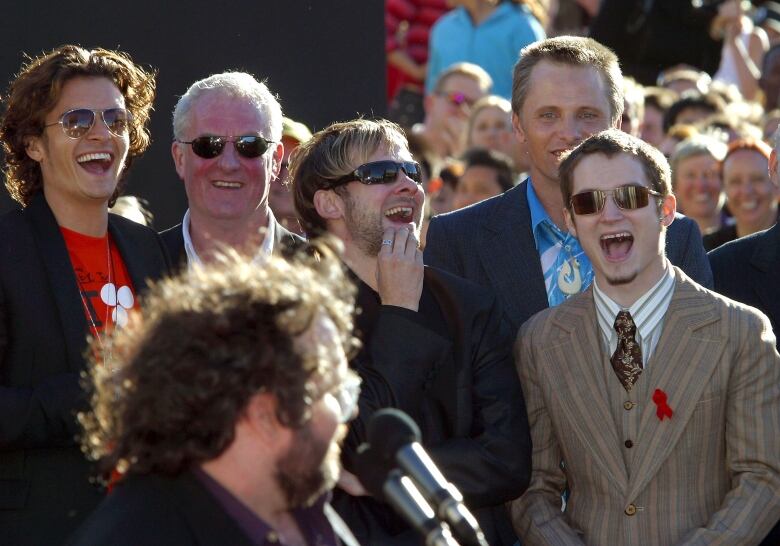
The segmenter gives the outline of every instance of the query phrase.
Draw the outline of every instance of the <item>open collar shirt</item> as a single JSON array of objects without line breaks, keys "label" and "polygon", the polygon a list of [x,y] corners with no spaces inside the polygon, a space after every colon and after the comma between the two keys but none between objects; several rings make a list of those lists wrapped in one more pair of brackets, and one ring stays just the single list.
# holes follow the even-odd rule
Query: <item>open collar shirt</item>
[{"label": "open collar shirt", "polygon": [[[261,265],[273,253],[276,221],[272,210],[268,207],[268,224],[265,228],[265,236],[263,242],[260,246],[254,260],[256,264]],[[183,241],[189,267],[195,265],[203,265],[202,261],[195,250],[190,233],[190,210],[188,209],[185,213],[182,223]]]}]

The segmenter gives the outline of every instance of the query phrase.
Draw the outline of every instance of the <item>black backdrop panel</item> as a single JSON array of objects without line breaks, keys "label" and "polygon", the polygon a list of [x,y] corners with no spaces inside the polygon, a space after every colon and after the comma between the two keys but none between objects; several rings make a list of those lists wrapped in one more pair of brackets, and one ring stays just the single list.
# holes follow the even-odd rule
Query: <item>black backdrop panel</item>
[{"label": "black backdrop panel", "polygon": [[[76,43],[88,48],[99,47],[126,50],[136,62],[159,70],[155,111],[151,118],[152,145],[145,155],[134,163],[126,192],[149,200],[158,230],[179,222],[187,204],[183,187],[174,170],[170,154],[172,110],[177,99],[193,81],[214,73],[235,69],[249,72],[266,81],[271,91],[279,95],[284,113],[309,125],[314,131],[338,120],[385,114],[385,82],[383,4],[382,0],[235,0],[231,2],[192,0],[177,2],[82,0],[78,2],[6,2],[0,28],[0,76],[3,91],[22,64],[24,52],[33,55],[65,43]],[[8,210],[16,204],[0,189],[0,212]]]}]

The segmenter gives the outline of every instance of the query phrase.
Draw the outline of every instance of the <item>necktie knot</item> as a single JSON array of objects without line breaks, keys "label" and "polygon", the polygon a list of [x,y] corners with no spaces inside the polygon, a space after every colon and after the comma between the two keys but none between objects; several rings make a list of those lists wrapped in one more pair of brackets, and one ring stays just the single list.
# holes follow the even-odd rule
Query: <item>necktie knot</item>
[{"label": "necktie knot", "polygon": [[621,310],[617,315],[614,324],[614,328],[619,337],[634,337],[636,332],[636,326],[630,313],[626,310]]}]

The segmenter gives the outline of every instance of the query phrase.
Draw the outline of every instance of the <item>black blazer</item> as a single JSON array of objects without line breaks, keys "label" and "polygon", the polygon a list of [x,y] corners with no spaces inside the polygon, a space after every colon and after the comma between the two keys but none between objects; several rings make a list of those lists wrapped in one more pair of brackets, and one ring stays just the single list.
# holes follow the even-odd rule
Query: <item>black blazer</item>
[{"label": "black blazer", "polygon": [[769,317],[774,331],[777,335],[780,327],[780,283],[778,279],[780,275],[780,228],[777,224],[771,228],[728,243],[708,253],[714,276],[714,287],[716,291],[730,298],[760,309]]},{"label": "black blazer", "polygon": [[[254,543],[192,472],[185,472],[175,478],[153,475],[132,477],[117,485],[83,526],[70,539],[68,546],[223,546],[252,546]],[[337,515],[326,505],[325,515],[341,542],[348,546],[357,546],[356,542]]]},{"label": "black blazer", "polygon": [[[489,290],[432,267],[425,267],[423,292],[419,312],[391,306],[374,305],[376,314],[367,326],[359,315],[357,325],[365,347],[350,363],[363,378],[358,419],[352,422],[344,449],[346,466],[351,470],[350,455],[366,439],[365,424],[375,410],[385,407],[396,407],[410,414],[420,424],[423,445],[444,474],[463,494],[468,507],[475,513],[491,545],[513,545],[516,539],[503,504],[523,493],[530,479],[531,444],[525,405],[511,354],[513,339],[496,298]],[[421,544],[415,532],[393,515],[391,508],[367,497],[351,497],[336,490],[333,503],[361,543],[373,546]],[[358,302],[367,294],[376,297],[372,290],[362,283]]]},{"label": "black blazer", "polygon": [[[463,209],[434,217],[429,225],[424,256],[426,264],[438,267],[482,285],[491,287],[499,298],[515,333],[529,317],[549,306],[543,274],[531,227],[531,216],[527,198],[527,180],[500,195]],[[708,288],[712,288],[712,274],[695,221],[678,214],[666,233],[666,250],[668,258],[696,282]]]},{"label": "black blazer", "polygon": [[[757,308],[768,316],[776,337],[780,327],[780,283],[778,279],[780,272],[780,227],[776,223],[772,228],[732,241],[711,251],[708,255],[713,270],[715,290],[727,297]],[[778,522],[768,536],[762,543],[762,546],[774,546],[780,543],[780,522]],[[776,347],[780,350],[780,343],[776,340]]]},{"label": "black blazer", "polygon": [[[79,383],[79,375],[85,368],[87,321],[69,255],[57,223],[43,195],[39,193],[25,209],[10,212],[0,218],[0,535],[3,543],[18,545],[59,544],[98,503],[102,493],[88,481],[92,471],[73,438],[79,433],[74,411],[86,408],[86,399]],[[148,279],[158,278],[169,271],[169,261],[159,237],[150,229],[115,215],[109,215],[108,229],[122,256],[136,291],[142,291]]]},{"label": "black blazer", "polygon": [[[182,228],[181,223],[159,233],[172,259],[177,270],[187,263],[187,257],[184,245],[184,240]],[[278,253],[287,256],[305,247],[307,241],[298,235],[291,232],[285,228],[276,220],[275,223],[274,253]]]}]

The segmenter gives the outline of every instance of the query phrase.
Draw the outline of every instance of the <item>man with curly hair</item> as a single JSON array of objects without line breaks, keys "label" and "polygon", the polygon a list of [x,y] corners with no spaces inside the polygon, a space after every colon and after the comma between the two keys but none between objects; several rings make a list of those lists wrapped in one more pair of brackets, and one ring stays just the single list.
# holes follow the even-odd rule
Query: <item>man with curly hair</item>
[{"label": "man with curly hair", "polygon": [[348,367],[346,354],[353,348],[352,323],[354,292],[342,272],[339,261],[327,248],[319,248],[318,259],[303,257],[293,262],[270,256],[261,269],[237,254],[215,257],[216,263],[192,269],[182,277],[160,282],[145,301],[142,318],[118,333],[114,346],[117,368],[113,374],[96,361],[92,369],[94,388],[91,411],[81,419],[85,426],[84,445],[107,473],[116,468],[124,477],[70,543],[75,546],[164,544],[239,545],[273,544],[338,546],[358,544],[329,505],[326,493],[334,486],[339,472],[339,444],[356,409],[360,380]]},{"label": "man with curly hair", "polygon": [[0,139],[4,149],[6,188],[22,208],[0,217],[0,462],[0,525],[4,542],[15,545],[60,543],[99,502],[102,492],[89,481],[89,466],[76,444],[75,412],[87,402],[78,383],[83,368],[87,334],[96,339],[105,366],[111,367],[111,352],[106,335],[127,324],[131,310],[137,307],[137,291],[142,290],[148,279],[158,277],[168,270],[168,261],[160,239],[148,228],[108,214],[108,208],[118,197],[127,168],[150,144],[147,125],[155,91],[155,76],[134,64],[126,54],[100,49],[89,51],[70,44],[29,60],[5,93],[5,110],[0,121]]}]

